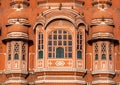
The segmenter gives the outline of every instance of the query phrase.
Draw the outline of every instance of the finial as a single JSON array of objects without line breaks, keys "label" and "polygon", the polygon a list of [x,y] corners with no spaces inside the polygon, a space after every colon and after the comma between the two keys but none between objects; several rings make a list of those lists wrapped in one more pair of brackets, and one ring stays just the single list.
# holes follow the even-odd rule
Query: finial
[{"label": "finial", "polygon": [[60,3],[59,8],[60,11],[62,7],[62,3]]}]

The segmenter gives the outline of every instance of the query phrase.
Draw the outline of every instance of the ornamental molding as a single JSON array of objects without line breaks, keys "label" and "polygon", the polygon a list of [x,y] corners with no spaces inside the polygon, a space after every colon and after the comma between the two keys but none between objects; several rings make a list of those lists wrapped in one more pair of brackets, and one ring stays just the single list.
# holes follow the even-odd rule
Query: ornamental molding
[{"label": "ornamental molding", "polygon": [[22,74],[20,73],[24,74],[28,74],[28,71],[20,70],[5,70],[4,73],[7,74],[15,73],[19,73]]},{"label": "ornamental molding", "polygon": [[35,84],[44,83],[75,83],[82,84],[86,84],[86,81],[82,80],[37,80],[36,79]]},{"label": "ornamental molding", "polygon": [[111,84],[116,84],[116,82],[112,80],[95,80],[91,83],[94,84],[106,84],[104,83]]},{"label": "ornamental molding", "polygon": [[115,75],[115,71],[94,71],[92,72],[93,76],[95,74],[110,74]]},{"label": "ornamental molding", "polygon": [[38,69],[34,69],[34,72],[41,72],[50,71],[54,71],[52,72],[56,71],[60,72],[65,71],[71,72],[72,71],[77,72],[81,72],[86,73],[86,70],[84,69],[71,68],[68,68],[64,67],[66,68],[62,68],[60,67],[61,68],[57,67],[59,68],[44,68]]},{"label": "ornamental molding", "polygon": [[6,80],[4,84],[17,83],[27,84],[28,82],[25,80],[7,80],[7,82]]},{"label": "ornamental molding", "polygon": [[45,30],[49,23],[50,23],[54,20],[62,20],[62,19],[66,20],[70,22],[74,25],[75,28],[79,27],[81,24],[83,26],[84,24],[86,31],[87,29],[88,31],[87,26],[84,20],[84,16],[83,16],[81,12],[81,14],[78,12],[72,9],[63,8],[60,10],[56,8],[57,9],[50,9],[46,11],[42,12],[44,13],[39,14],[38,18],[37,16],[37,21],[34,27],[35,30],[37,25],[42,25]]},{"label": "ornamental molding", "polygon": [[16,37],[28,39],[28,34],[27,33],[19,32],[12,32],[7,34],[7,38],[18,38]]}]

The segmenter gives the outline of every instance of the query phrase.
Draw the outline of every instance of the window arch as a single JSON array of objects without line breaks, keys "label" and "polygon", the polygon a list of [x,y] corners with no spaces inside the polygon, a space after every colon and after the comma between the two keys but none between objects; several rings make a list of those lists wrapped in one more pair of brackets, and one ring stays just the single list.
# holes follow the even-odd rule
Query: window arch
[{"label": "window arch", "polygon": [[[72,58],[72,35],[67,31],[60,29],[56,30],[55,30],[49,33],[48,38],[48,58]],[[61,52],[63,53],[60,53]]]}]

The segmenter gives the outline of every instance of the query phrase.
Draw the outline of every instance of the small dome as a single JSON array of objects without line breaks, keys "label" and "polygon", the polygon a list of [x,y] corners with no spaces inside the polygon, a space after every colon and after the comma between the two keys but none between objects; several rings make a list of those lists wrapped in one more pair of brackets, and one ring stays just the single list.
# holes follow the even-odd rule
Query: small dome
[{"label": "small dome", "polygon": [[95,12],[93,15],[93,19],[100,19],[104,18],[105,19],[109,19],[113,18],[112,14],[109,12],[105,10],[103,11],[102,10]]},{"label": "small dome", "polygon": [[8,16],[8,19],[15,18],[28,18],[27,14],[26,14],[25,10],[21,10],[23,11],[20,10],[19,11],[15,11]]},{"label": "small dome", "polygon": [[7,33],[14,32],[19,32],[28,33],[28,28],[25,26],[18,24],[14,24],[14,25],[7,27]]}]

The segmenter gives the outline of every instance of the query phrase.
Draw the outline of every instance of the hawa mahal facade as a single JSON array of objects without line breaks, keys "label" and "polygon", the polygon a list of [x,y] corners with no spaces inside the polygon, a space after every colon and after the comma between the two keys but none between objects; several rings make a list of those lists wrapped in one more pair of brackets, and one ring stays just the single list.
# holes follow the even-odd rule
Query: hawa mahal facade
[{"label": "hawa mahal facade", "polygon": [[0,85],[120,85],[120,0],[0,0],[0,60]]}]

